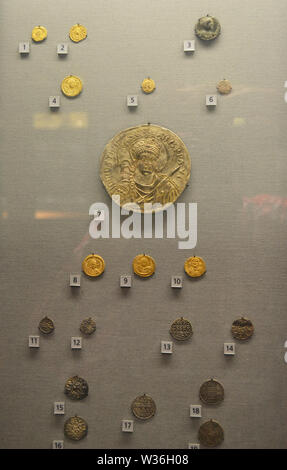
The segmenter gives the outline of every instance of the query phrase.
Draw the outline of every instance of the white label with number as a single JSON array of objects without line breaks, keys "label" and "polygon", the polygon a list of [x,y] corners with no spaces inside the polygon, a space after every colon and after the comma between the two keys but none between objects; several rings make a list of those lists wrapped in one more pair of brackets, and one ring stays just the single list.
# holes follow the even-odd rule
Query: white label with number
[{"label": "white label with number", "polygon": [[58,44],[57,45],[57,53],[60,55],[64,54],[64,55],[68,54],[68,44],[66,43],[60,43]]},{"label": "white label with number", "polygon": [[183,282],[182,276],[172,276],[171,281],[171,287],[174,288],[182,288]]},{"label": "white label with number", "polygon": [[120,287],[131,287],[132,283],[131,276],[129,275],[121,275],[120,278]]},{"label": "white label with number", "polygon": [[201,405],[190,405],[190,417],[192,418],[197,417],[195,418],[200,418],[202,416],[201,413]]},{"label": "white label with number", "polygon": [[200,444],[196,443],[189,443],[188,446],[189,449],[200,449]]},{"label": "white label with number", "polygon": [[50,96],[49,99],[49,107],[51,108],[55,108],[60,107],[60,96]]},{"label": "white label with number", "polygon": [[65,413],[65,402],[54,402],[54,415],[64,415]]},{"label": "white label with number", "polygon": [[127,98],[127,106],[130,107],[134,107],[138,106],[138,95],[128,95]]},{"label": "white label with number", "polygon": [[122,432],[133,432],[134,428],[133,430],[134,421],[132,420],[122,420]]},{"label": "white label with number", "polygon": [[235,355],[235,343],[224,343],[224,355]]},{"label": "white label with number", "polygon": [[206,106],[216,106],[217,104],[217,96],[215,95],[206,95]]},{"label": "white label with number", "polygon": [[[287,350],[284,355],[284,360],[286,364],[287,362]],[[284,346],[284,348],[287,348],[287,341],[285,341]]]},{"label": "white label with number", "polygon": [[172,354],[173,350],[173,342],[169,341],[161,341],[161,353],[166,354]]},{"label": "white label with number", "polygon": [[70,274],[70,286],[73,287],[80,287],[81,281],[81,274],[77,274],[79,273],[75,274]]},{"label": "white label with number", "polygon": [[64,441],[62,440],[54,440],[52,444],[52,448],[55,449],[63,449],[64,447]]},{"label": "white label with number", "polygon": [[40,346],[40,338],[39,336],[31,335],[29,337],[29,347],[32,348],[39,348]]},{"label": "white label with number", "polygon": [[30,51],[30,45],[29,41],[24,41],[26,42],[19,42],[19,53],[22,54],[28,54]]},{"label": "white label with number", "polygon": [[184,52],[191,52],[195,51],[195,40],[185,40],[184,43]]},{"label": "white label with number", "polygon": [[82,349],[82,337],[71,337],[71,349]]},{"label": "white label with number", "polygon": [[94,220],[97,221],[104,221],[105,219],[105,213],[103,209],[99,208],[97,209],[95,206],[94,211]]}]

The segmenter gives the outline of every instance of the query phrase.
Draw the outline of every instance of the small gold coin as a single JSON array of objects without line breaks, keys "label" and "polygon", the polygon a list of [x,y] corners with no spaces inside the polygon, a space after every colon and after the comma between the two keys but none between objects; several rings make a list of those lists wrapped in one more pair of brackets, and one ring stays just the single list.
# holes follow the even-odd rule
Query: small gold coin
[{"label": "small gold coin", "polygon": [[199,429],[198,434],[198,438],[201,444],[206,447],[215,447],[221,444],[224,439],[224,433],[223,429],[219,423],[211,419],[210,420],[202,424]]},{"label": "small gold coin", "polygon": [[76,376],[69,378],[66,382],[64,390],[64,393],[70,398],[74,400],[81,400],[88,396],[88,393],[89,389],[88,384],[86,380],[80,377]]},{"label": "small gold coin", "polygon": [[232,88],[231,83],[230,84],[229,80],[224,79],[220,81],[219,82],[217,85],[217,90],[222,94],[229,94],[231,92]]},{"label": "small gold coin", "polygon": [[149,77],[144,79],[141,85],[142,91],[147,94],[151,93],[156,89],[154,80]]},{"label": "small gold coin", "polygon": [[65,422],[64,427],[64,433],[68,438],[73,440],[78,441],[84,438],[87,434],[88,430],[88,426],[86,422],[83,418],[76,416],[72,417],[71,417]]},{"label": "small gold coin", "polygon": [[155,267],[156,267],[154,259],[150,256],[145,254],[139,254],[134,258],[133,263],[133,267],[135,274],[136,274],[141,277],[148,277],[152,275],[155,271]]},{"label": "small gold coin", "polygon": [[74,42],[79,42],[83,40],[87,37],[87,31],[86,27],[80,24],[76,24],[71,27],[69,34],[70,39]]},{"label": "small gold coin", "polygon": [[96,322],[91,318],[87,318],[82,321],[80,326],[80,330],[83,334],[90,335],[96,331]]},{"label": "small gold coin", "polygon": [[154,400],[149,396],[145,394],[141,396],[139,396],[132,402],[131,409],[133,413],[138,419],[145,420],[149,419],[154,416],[154,415],[156,411],[156,406]]},{"label": "small gold coin", "polygon": [[38,42],[40,42],[47,38],[47,30],[45,27],[41,26],[37,26],[33,28],[32,33],[32,37],[33,41]]},{"label": "small gold coin", "polygon": [[52,320],[47,317],[45,317],[39,322],[39,326],[38,327],[41,333],[45,334],[49,334],[53,332],[54,330],[54,324]]},{"label": "small gold coin", "polygon": [[206,404],[213,405],[217,404],[223,401],[224,399],[224,390],[223,386],[216,380],[212,379],[203,383],[200,388],[199,395],[200,399]]},{"label": "small gold coin", "polygon": [[219,35],[221,31],[221,27],[219,21],[214,17],[208,15],[200,18],[197,23],[195,27],[195,33],[200,39],[208,41],[208,40],[212,40],[216,39]]},{"label": "small gold coin", "polygon": [[243,317],[234,321],[231,328],[231,331],[234,338],[240,340],[246,340],[250,338],[253,335],[254,331],[254,327],[252,323],[249,319]]},{"label": "small gold coin", "polygon": [[64,94],[69,97],[74,97],[80,94],[83,88],[82,83],[80,78],[76,76],[71,75],[64,78],[61,85],[61,89]]},{"label": "small gold coin", "polygon": [[191,277],[199,277],[203,275],[206,271],[206,266],[204,261],[201,257],[195,256],[189,258],[185,261],[184,268],[186,273]]},{"label": "small gold coin", "polygon": [[89,276],[94,277],[100,276],[103,272],[105,268],[105,262],[103,258],[99,255],[94,254],[90,254],[83,260],[82,264],[82,268],[85,274]]},{"label": "small gold coin", "polygon": [[192,337],[193,332],[191,323],[187,320],[182,317],[180,318],[179,318],[173,322],[170,328],[170,333],[173,338],[179,341],[184,341]]}]

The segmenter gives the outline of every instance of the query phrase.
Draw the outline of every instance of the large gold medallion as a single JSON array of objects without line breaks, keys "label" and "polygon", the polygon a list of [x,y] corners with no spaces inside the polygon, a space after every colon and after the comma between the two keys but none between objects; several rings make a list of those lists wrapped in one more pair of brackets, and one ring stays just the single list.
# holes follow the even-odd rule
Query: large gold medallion
[{"label": "large gold medallion", "polygon": [[76,376],[69,378],[66,382],[64,392],[70,398],[74,400],[81,400],[88,396],[88,393],[89,389],[88,384],[85,379],[82,378],[77,376]]},{"label": "large gold medallion", "polygon": [[186,273],[191,277],[199,277],[203,275],[206,271],[206,266],[204,261],[201,257],[197,256],[193,256],[193,257],[188,258],[185,262],[184,268]]},{"label": "large gold medallion", "polygon": [[203,40],[207,41],[216,39],[219,35],[221,31],[221,27],[219,21],[214,17],[208,15],[200,18],[197,23],[195,27],[195,32],[198,37]]},{"label": "large gold medallion", "polygon": [[80,326],[80,330],[83,334],[88,335],[89,335],[93,334],[96,330],[96,322],[91,318],[87,318],[82,321]]},{"label": "large gold medallion", "polygon": [[156,406],[154,400],[149,396],[145,394],[141,396],[139,396],[132,402],[131,409],[133,413],[138,419],[145,420],[149,419],[154,416],[154,415],[156,411]]},{"label": "large gold medallion", "polygon": [[155,267],[156,267],[154,259],[150,256],[145,254],[139,254],[134,258],[133,263],[133,267],[135,274],[136,274],[141,277],[148,277],[152,275],[155,271]]},{"label": "large gold medallion", "polygon": [[74,42],[79,42],[83,40],[87,37],[87,31],[86,27],[80,24],[76,24],[71,27],[69,34],[70,39]]},{"label": "large gold medallion", "polygon": [[39,326],[38,327],[41,333],[45,334],[49,334],[53,332],[54,330],[54,324],[52,320],[47,317],[45,317],[39,322]]},{"label": "large gold medallion", "polygon": [[231,92],[232,88],[231,83],[230,84],[229,80],[224,79],[220,81],[219,81],[217,85],[217,90],[222,94],[229,94]]},{"label": "large gold medallion", "polygon": [[99,255],[94,254],[90,254],[83,260],[82,264],[82,268],[85,274],[89,276],[94,277],[100,276],[103,272],[105,268],[105,262],[103,258]]},{"label": "large gold medallion", "polygon": [[240,340],[246,340],[250,338],[253,335],[254,331],[254,327],[252,323],[249,319],[243,317],[234,321],[232,325],[231,331],[234,338]]},{"label": "large gold medallion", "polygon": [[187,320],[182,317],[180,318],[179,318],[173,322],[170,328],[170,333],[173,338],[179,341],[184,341],[192,337],[193,332],[191,323]]},{"label": "large gold medallion", "polygon": [[86,422],[83,418],[76,416],[70,418],[65,422],[64,427],[64,433],[68,438],[73,440],[78,441],[84,438],[87,434],[88,430],[88,426]]},{"label": "large gold medallion", "polygon": [[154,80],[149,77],[144,79],[141,85],[142,91],[147,94],[153,93],[152,92],[156,89]]},{"label": "large gold medallion", "polygon": [[40,42],[47,38],[47,30],[45,27],[41,26],[37,26],[33,28],[32,33],[32,38],[34,42]]},{"label": "large gold medallion", "polygon": [[[147,212],[158,211],[162,209],[161,205],[167,205],[175,202],[185,188],[190,177],[191,163],[187,149],[181,139],[170,130],[154,125],[143,125],[124,130],[115,136],[106,146],[101,159],[100,177],[109,195],[121,206],[129,204],[131,210],[138,212]],[[158,206],[151,206],[157,202]]]},{"label": "large gold medallion", "polygon": [[219,423],[211,419],[210,420],[204,423],[200,426],[198,434],[198,438],[201,444],[206,447],[215,447],[221,444],[224,439],[224,433],[223,429]]},{"label": "large gold medallion", "polygon": [[82,83],[80,78],[76,76],[72,75],[71,75],[64,78],[61,85],[61,89],[64,94],[69,97],[75,97],[81,93],[82,89]]},{"label": "large gold medallion", "polygon": [[216,380],[212,379],[203,383],[200,388],[199,395],[200,399],[206,404],[211,405],[215,405],[222,402],[224,399],[224,390],[223,386]]}]

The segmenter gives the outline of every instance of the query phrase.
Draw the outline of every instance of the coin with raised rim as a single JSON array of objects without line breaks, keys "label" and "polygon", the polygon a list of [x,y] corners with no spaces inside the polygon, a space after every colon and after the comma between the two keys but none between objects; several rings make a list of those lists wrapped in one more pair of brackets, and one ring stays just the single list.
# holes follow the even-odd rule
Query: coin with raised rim
[{"label": "coin with raised rim", "polygon": [[78,96],[81,92],[83,87],[81,79],[79,77],[72,75],[66,77],[62,80],[61,89],[64,94],[69,97],[74,97]]},{"label": "coin with raised rim", "polygon": [[87,435],[88,431],[88,426],[86,422],[83,418],[76,416],[67,419],[64,425],[64,433],[68,438],[73,440],[78,441],[82,439]]},{"label": "coin with raised rim", "polygon": [[212,419],[208,420],[210,421],[207,421],[200,426],[198,433],[198,438],[201,444],[206,447],[215,447],[219,445],[223,442],[224,438],[224,431],[220,424]]},{"label": "coin with raised rim", "polygon": [[221,383],[220,383],[216,380],[212,378],[212,379],[206,381],[202,384],[200,388],[199,395],[200,399],[206,404],[211,405],[215,405],[221,403],[224,399],[224,389]]},{"label": "coin with raised rim", "polygon": [[246,340],[250,338],[253,335],[254,331],[254,327],[252,323],[249,319],[242,317],[233,322],[231,329],[232,334],[235,339],[242,340]]},{"label": "coin with raised rim", "polygon": [[193,256],[186,259],[184,266],[185,272],[191,277],[199,277],[203,275],[206,271],[206,266],[204,261],[201,257],[197,256]]},{"label": "coin with raised rim", "polygon": [[88,384],[86,380],[78,376],[73,376],[67,380],[65,385],[64,392],[68,397],[74,400],[81,400],[88,396],[88,393],[89,389]]},{"label": "coin with raised rim", "polygon": [[156,409],[156,405],[153,399],[149,396],[145,394],[144,395],[136,397],[132,403],[131,408],[131,409],[133,413],[138,419],[145,420],[149,419],[155,415]]},{"label": "coin with raised rim", "polygon": [[54,324],[52,320],[46,316],[39,322],[39,326],[38,327],[41,333],[45,334],[49,334],[53,332],[55,327],[54,328]]},{"label": "coin with raised rim", "polygon": [[40,42],[47,38],[47,29],[43,26],[37,26],[33,28],[32,33],[32,38],[34,42]]},{"label": "coin with raised rim", "polygon": [[184,341],[192,337],[193,332],[191,323],[187,320],[182,317],[177,319],[172,323],[172,324],[170,328],[170,333],[173,338],[179,341]]},{"label": "coin with raised rim", "polygon": [[105,266],[105,262],[103,258],[99,255],[95,254],[90,254],[83,260],[82,264],[82,268],[85,274],[91,277],[95,277],[99,276],[104,272]]},{"label": "coin with raised rim", "polygon": [[152,275],[155,271],[156,266],[155,263],[154,259],[150,256],[145,254],[139,254],[134,258],[133,263],[133,267],[135,274],[136,274],[141,277],[148,277]]},{"label": "coin with raised rim", "polygon": [[155,90],[156,86],[155,85],[155,81],[149,77],[143,80],[141,86],[143,92],[147,94],[151,93]]},{"label": "coin with raised rim", "polygon": [[83,334],[88,335],[89,335],[93,334],[96,330],[96,322],[91,318],[87,318],[82,321],[80,326],[80,330]]},{"label": "coin with raised rim", "polygon": [[224,79],[220,81],[219,81],[217,85],[217,90],[222,94],[229,94],[231,92],[232,88],[231,84],[229,80]]},{"label": "coin with raised rim", "polygon": [[74,42],[79,42],[83,40],[87,37],[87,31],[86,27],[80,24],[76,24],[71,27],[69,34],[70,39]]},{"label": "coin with raised rim", "polygon": [[195,34],[201,39],[207,41],[216,39],[219,35],[221,31],[221,27],[219,21],[214,17],[208,15],[200,18],[197,23],[195,27]]}]

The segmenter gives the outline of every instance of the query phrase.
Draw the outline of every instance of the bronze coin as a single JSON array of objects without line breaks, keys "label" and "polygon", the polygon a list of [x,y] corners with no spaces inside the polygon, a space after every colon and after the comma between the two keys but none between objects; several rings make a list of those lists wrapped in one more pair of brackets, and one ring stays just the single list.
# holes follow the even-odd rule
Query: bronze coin
[{"label": "bronze coin", "polygon": [[44,317],[40,322],[38,327],[41,333],[45,334],[49,334],[53,332],[54,330],[54,325],[53,321],[49,318],[48,317]]},{"label": "bronze coin", "polygon": [[77,376],[76,376],[69,378],[66,382],[64,392],[70,398],[74,400],[81,400],[88,396],[88,393],[89,389],[88,384],[85,379],[82,378]]},{"label": "bronze coin", "polygon": [[224,431],[220,424],[217,422],[211,419],[200,426],[198,433],[198,438],[201,444],[206,447],[213,447],[217,446],[223,442],[224,438]]},{"label": "bronze coin", "polygon": [[170,333],[173,338],[179,341],[184,341],[192,337],[193,332],[191,323],[187,320],[182,317],[180,318],[179,318],[173,322],[170,328]]},{"label": "bronze coin", "polygon": [[213,405],[217,404],[223,401],[224,399],[224,390],[223,386],[216,380],[212,379],[203,383],[200,388],[199,395],[200,399],[206,404]]},{"label": "bronze coin", "polygon": [[253,335],[254,331],[254,327],[252,323],[249,319],[243,317],[234,321],[231,328],[231,331],[234,338],[240,340],[246,340],[250,338]]},{"label": "bronze coin", "polygon": [[156,406],[154,400],[149,396],[145,394],[144,395],[136,397],[134,401],[132,402],[131,409],[133,413],[138,419],[145,420],[149,419],[154,416],[154,415],[156,411]]},{"label": "bronze coin", "polygon": [[86,422],[83,418],[76,416],[70,418],[65,422],[64,427],[64,433],[68,438],[73,440],[78,441],[84,438],[87,434],[88,430],[88,426]]},{"label": "bronze coin", "polygon": [[91,318],[87,318],[82,321],[80,327],[80,331],[84,334],[89,335],[93,334],[96,330],[96,322]]}]

